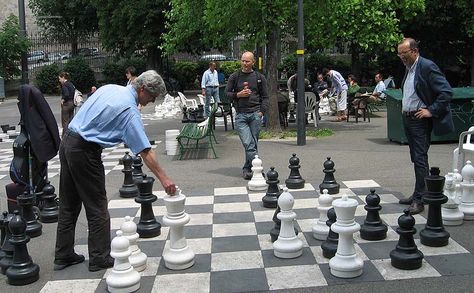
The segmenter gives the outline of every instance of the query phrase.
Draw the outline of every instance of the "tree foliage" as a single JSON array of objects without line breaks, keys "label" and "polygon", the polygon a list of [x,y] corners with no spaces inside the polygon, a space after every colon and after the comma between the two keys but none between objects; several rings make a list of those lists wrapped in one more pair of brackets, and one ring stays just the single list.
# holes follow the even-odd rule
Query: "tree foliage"
[{"label": "tree foliage", "polygon": [[19,66],[22,54],[26,54],[29,46],[29,41],[24,37],[20,36],[18,18],[12,14],[5,20],[0,31],[0,76],[7,80],[11,79],[15,76],[20,74]]}]

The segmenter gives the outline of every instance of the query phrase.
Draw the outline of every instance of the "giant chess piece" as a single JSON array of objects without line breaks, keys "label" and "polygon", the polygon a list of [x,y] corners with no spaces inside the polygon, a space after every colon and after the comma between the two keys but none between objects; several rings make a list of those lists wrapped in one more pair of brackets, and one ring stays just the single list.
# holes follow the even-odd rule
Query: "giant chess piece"
[{"label": "giant chess piece", "polygon": [[281,211],[277,216],[280,220],[282,224],[281,225],[280,233],[277,240],[273,243],[274,255],[280,258],[295,258],[301,255],[303,247],[303,242],[296,235],[294,228],[294,222],[296,217],[296,213],[292,209],[294,205],[294,199],[292,195],[288,192],[288,188],[284,187],[283,191],[278,200],[278,204],[281,210]]},{"label": "giant chess piece", "polygon": [[9,227],[8,228],[9,223],[13,216],[13,214],[8,214],[8,212],[4,212],[3,215],[3,224],[5,228],[5,238],[2,244],[1,249],[5,255],[0,259],[0,263],[1,273],[5,274],[8,267],[10,267],[13,262],[13,258],[14,248],[10,241],[9,240],[11,239],[11,235]]},{"label": "giant chess piece", "polygon": [[[271,241],[274,242],[277,240],[280,233],[281,225],[281,221],[278,217],[278,213],[279,214],[281,210],[279,205],[277,205],[277,207],[272,218],[273,222],[275,223],[274,227],[270,230]],[[295,226],[294,230],[296,235],[298,235],[298,231]],[[278,196],[278,199],[281,194],[281,192]]]},{"label": "giant chess piece", "polygon": [[182,110],[183,114],[183,117],[181,122],[184,123],[188,123],[190,121],[188,115],[188,108],[185,106],[184,105]]},{"label": "giant chess piece", "polygon": [[278,185],[279,182],[278,177],[278,172],[274,170],[276,168],[272,166],[271,168],[270,166],[270,171],[267,172],[267,177],[266,184],[269,186],[265,195],[262,199],[263,207],[270,208],[276,208],[278,205],[277,201],[279,196],[282,192]]},{"label": "giant chess piece", "polygon": [[152,203],[156,201],[157,197],[152,193],[154,178],[144,175],[141,180],[136,181],[139,191],[139,196],[135,198],[135,202],[141,204],[141,213],[139,222],[137,226],[137,231],[141,238],[150,238],[158,236],[161,234],[161,225],[156,219],[152,207]]},{"label": "giant chess piece", "polygon": [[119,229],[123,232],[123,236],[129,240],[131,254],[129,258],[130,263],[136,271],[140,272],[146,269],[147,261],[147,256],[142,252],[138,246],[137,241],[139,237],[137,230],[137,226],[132,220],[131,216],[126,216],[124,221]]},{"label": "giant chess piece", "polygon": [[431,174],[425,177],[425,182],[427,189],[423,198],[423,202],[430,205],[429,206],[427,222],[424,229],[420,231],[420,239],[422,244],[433,247],[439,247],[448,245],[450,234],[444,229],[441,212],[441,205],[447,202],[448,198],[443,193],[443,189],[445,180],[445,176],[439,176],[440,172],[439,167],[433,167],[429,169]]},{"label": "giant chess piece", "polygon": [[300,174],[299,169],[301,168],[299,159],[294,152],[289,160],[289,165],[290,173],[289,177],[285,181],[286,187],[289,189],[299,189],[304,188],[305,181]]},{"label": "giant chess piece", "polygon": [[359,203],[354,199],[349,199],[346,194],[340,199],[334,200],[333,204],[337,217],[337,221],[330,228],[339,234],[339,241],[336,255],[330,259],[329,264],[331,274],[340,278],[352,278],[360,276],[363,272],[363,262],[361,258],[356,255],[353,236],[354,233],[360,230],[360,225],[355,222],[355,211]]},{"label": "giant chess piece", "polygon": [[2,216],[0,219],[0,234],[1,232],[0,239],[0,259],[1,259],[5,256],[5,252],[2,250],[2,246],[4,242],[6,235],[6,231],[8,228],[4,225],[5,221],[8,216],[8,212],[6,211],[4,211]]},{"label": "giant chess piece", "polygon": [[43,203],[39,216],[42,223],[52,223],[58,221],[58,217],[59,211],[58,204],[56,200],[57,195],[55,194],[55,190],[54,186],[50,184],[48,180],[42,190],[42,195],[41,195]]},{"label": "giant chess piece", "polygon": [[455,183],[455,178],[453,173],[449,172],[445,177],[444,194],[448,197],[448,201],[444,204],[443,204],[441,209],[443,224],[448,226],[452,226],[461,225],[463,222],[464,215],[459,209],[458,193],[460,189],[460,185]]},{"label": "giant chess piece", "polygon": [[111,251],[110,255],[114,258],[114,265],[111,271],[106,278],[107,288],[108,292],[114,293],[115,292],[136,292],[140,287],[140,275],[131,265],[129,261],[129,257],[131,253],[130,248],[130,244],[127,238],[123,236],[123,232],[119,229],[116,233],[116,237],[111,241]]},{"label": "giant chess piece", "polygon": [[248,189],[252,191],[266,190],[267,188],[267,184],[265,179],[262,174],[263,169],[262,165],[262,161],[257,154],[255,157],[252,161],[252,168],[253,175],[251,179],[248,183]]},{"label": "giant chess piece", "polygon": [[464,220],[474,220],[474,168],[471,163],[471,161],[467,161],[461,172],[462,178],[461,187],[462,191],[461,202],[459,208],[464,214]]},{"label": "giant chess piece", "polygon": [[384,224],[380,218],[379,212],[382,208],[380,205],[380,199],[379,195],[375,193],[375,189],[371,189],[369,194],[366,197],[366,204],[364,208],[367,212],[367,215],[363,225],[361,226],[360,233],[361,238],[367,240],[373,241],[385,239],[387,235],[388,227]]},{"label": "giant chess piece", "polygon": [[139,180],[141,180],[144,174],[142,170],[143,163],[140,155],[137,155],[133,157],[133,165],[132,176],[134,181]]},{"label": "giant chess piece", "polygon": [[334,163],[331,159],[331,157],[327,157],[327,160],[323,163],[324,168],[323,173],[324,171],[325,175],[323,182],[319,185],[320,191],[321,194],[325,188],[326,189],[327,189],[329,194],[335,194],[339,193],[340,186],[336,181],[334,175],[334,174],[336,170],[334,168],[335,164]]},{"label": "giant chess piece", "polygon": [[40,236],[42,233],[42,224],[37,221],[37,217],[34,212],[33,207],[36,201],[36,195],[27,190],[22,194],[17,197],[17,202],[21,209],[21,215],[26,222],[27,227],[26,230],[26,234],[32,238]]},{"label": "giant chess piece", "polygon": [[198,106],[196,117],[196,122],[198,122],[198,123],[203,121],[207,118],[204,117],[204,105],[201,104],[199,105]]},{"label": "giant chess piece", "polygon": [[182,194],[181,190],[177,189],[178,195],[173,196],[165,195],[164,200],[167,211],[167,213],[163,218],[163,223],[170,227],[169,236],[170,234],[170,241],[169,248],[165,248],[162,254],[166,267],[172,270],[182,270],[191,267],[194,263],[194,259],[195,255],[191,248],[188,245],[184,233],[184,225],[190,221],[190,216],[185,211],[185,203],[186,197]]},{"label": "giant chess piece", "polygon": [[122,159],[123,165],[124,166],[122,171],[124,174],[124,181],[122,186],[119,190],[120,196],[124,198],[130,198],[138,196],[139,192],[137,187],[133,179],[132,170],[133,159],[129,154],[129,152],[125,152],[125,154]]},{"label": "giant chess piece", "polygon": [[332,207],[333,196],[329,194],[327,189],[324,189],[322,194],[319,196],[318,201],[319,204],[317,208],[319,212],[320,216],[312,228],[313,237],[318,240],[326,240],[329,233],[329,228],[327,224],[328,218],[327,214],[329,209]]},{"label": "giant chess piece", "polygon": [[39,279],[39,273],[40,269],[38,265],[32,262],[32,260],[28,252],[27,244],[30,240],[30,237],[26,235],[26,230],[27,226],[25,222],[16,210],[8,226],[11,232],[12,236],[9,241],[14,246],[13,261],[10,267],[6,271],[7,280],[10,285],[16,285],[20,286],[32,283]]},{"label": "giant chess piece", "polygon": [[324,257],[329,259],[335,256],[337,250],[338,244],[339,235],[331,229],[332,223],[333,225],[336,221],[336,214],[334,208],[330,208],[327,213],[328,221],[327,219],[326,224],[329,228],[329,232],[328,235],[326,239],[321,245],[322,252]]},{"label": "giant chess piece", "polygon": [[414,228],[415,220],[413,216],[409,214],[409,209],[405,209],[403,214],[398,219],[398,223],[399,227],[395,230],[400,236],[398,243],[395,249],[390,252],[391,263],[393,267],[404,270],[412,270],[420,268],[422,265],[423,253],[419,251],[414,241],[413,235],[416,233],[416,229]]}]

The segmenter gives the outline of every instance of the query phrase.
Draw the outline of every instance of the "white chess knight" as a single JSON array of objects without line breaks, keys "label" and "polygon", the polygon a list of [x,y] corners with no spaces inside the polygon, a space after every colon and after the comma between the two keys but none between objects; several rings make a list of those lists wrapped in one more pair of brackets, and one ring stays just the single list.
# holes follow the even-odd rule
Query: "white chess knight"
[{"label": "white chess knight", "polygon": [[330,259],[329,264],[331,274],[340,278],[353,278],[359,276],[363,273],[363,262],[361,258],[356,255],[353,237],[354,233],[360,230],[360,225],[355,222],[355,213],[358,203],[355,199],[348,198],[346,194],[340,199],[333,200],[333,205],[336,213],[337,219],[336,223],[332,224],[331,230],[339,234],[339,239],[337,251],[334,257]]},{"label": "white chess knight", "polygon": [[324,189],[322,194],[319,196],[318,201],[319,204],[317,208],[320,214],[320,217],[312,227],[313,237],[318,240],[326,240],[327,236],[329,232],[329,228],[326,223],[328,219],[327,214],[328,210],[332,207],[333,196],[329,194],[327,189]]},{"label": "white chess knight", "polygon": [[165,205],[168,213],[163,218],[163,223],[171,228],[169,233],[170,237],[169,247],[165,247],[162,255],[165,262],[166,267],[172,270],[182,270],[191,267],[194,263],[194,259],[195,255],[191,248],[187,244],[184,234],[184,225],[190,221],[190,216],[185,211],[185,202],[186,198],[178,188],[177,189],[178,195],[173,196],[167,195],[164,198]]},{"label": "white chess knight", "polygon": [[130,254],[129,260],[134,269],[140,272],[146,269],[147,261],[147,256],[142,252],[138,246],[137,241],[139,235],[137,232],[137,226],[132,220],[131,216],[126,216],[123,224],[121,225],[120,230],[122,230],[124,236],[129,240],[130,246],[131,256]]},{"label": "white chess knight", "polygon": [[460,185],[455,183],[456,179],[453,173],[449,172],[445,177],[444,195],[448,197],[447,203],[443,204],[441,209],[442,215],[443,224],[448,226],[452,226],[461,225],[463,222],[464,214],[460,211],[458,206],[459,202],[458,194],[460,191]]},{"label": "white chess knight", "polygon": [[119,292],[119,293],[126,292],[134,292],[140,288],[140,275],[131,265],[129,261],[130,251],[130,244],[127,238],[123,236],[122,230],[118,230],[116,233],[116,237],[111,241],[111,251],[110,255],[115,259],[113,268],[106,279],[107,287],[108,291],[112,293]]},{"label": "white chess knight", "polygon": [[274,253],[275,256],[281,258],[295,258],[301,255],[302,253],[303,244],[302,240],[297,237],[294,230],[294,221],[296,217],[296,213],[292,210],[294,203],[294,199],[292,195],[288,192],[288,188],[284,186],[283,191],[278,200],[278,205],[281,210],[276,216],[281,220],[281,226],[279,235],[277,240],[273,243]]},{"label": "white chess knight", "polygon": [[252,168],[253,175],[251,179],[248,183],[248,189],[252,191],[256,191],[265,190],[269,187],[268,186],[265,179],[262,174],[263,169],[262,165],[262,161],[257,154],[255,157],[252,161]]},{"label": "white chess knight", "polygon": [[462,194],[461,201],[459,208],[464,214],[464,220],[474,220],[474,168],[471,163],[471,161],[467,161],[465,166],[462,169],[461,174],[463,179],[461,183]]}]

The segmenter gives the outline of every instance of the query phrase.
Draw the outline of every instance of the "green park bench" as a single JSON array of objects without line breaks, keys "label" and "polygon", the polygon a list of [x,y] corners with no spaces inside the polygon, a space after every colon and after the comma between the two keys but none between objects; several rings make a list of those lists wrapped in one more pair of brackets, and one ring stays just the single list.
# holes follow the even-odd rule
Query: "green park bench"
[{"label": "green park bench", "polygon": [[[217,158],[214,146],[214,141],[217,145],[217,141],[214,134],[214,130],[215,116],[217,109],[217,104],[214,104],[211,110],[209,117],[204,121],[200,123],[186,123],[181,130],[179,135],[175,138],[178,140],[179,148],[179,160],[181,160],[187,150],[212,149],[215,158]],[[207,139],[207,143],[203,144],[199,142]],[[190,141],[195,141],[195,143],[190,144]]]}]

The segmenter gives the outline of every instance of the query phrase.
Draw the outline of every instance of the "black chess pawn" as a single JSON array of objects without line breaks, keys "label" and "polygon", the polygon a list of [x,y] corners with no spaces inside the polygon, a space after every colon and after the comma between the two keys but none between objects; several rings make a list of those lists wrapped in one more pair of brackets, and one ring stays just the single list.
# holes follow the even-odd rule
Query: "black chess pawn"
[{"label": "black chess pawn", "polygon": [[367,215],[363,225],[361,226],[360,233],[361,238],[363,239],[372,241],[385,239],[387,235],[388,227],[381,221],[379,213],[382,208],[380,205],[380,199],[379,195],[375,193],[375,189],[371,189],[369,194],[366,197],[366,204],[364,208],[367,212]]},{"label": "black chess pawn", "polygon": [[181,122],[184,123],[188,123],[189,121],[188,112],[188,108],[185,106],[184,105],[182,110],[183,114],[183,117]]},{"label": "black chess pawn", "polygon": [[198,105],[198,107],[196,117],[196,122],[201,122],[205,120],[204,113],[204,105]]},{"label": "black chess pawn", "polygon": [[277,184],[281,181],[278,180],[278,172],[274,170],[276,168],[274,167],[270,167],[270,169],[267,173],[266,178],[267,176],[266,184],[267,182],[268,187],[267,191],[264,197],[262,198],[263,206],[267,208],[277,208],[278,202],[278,198],[282,191]]},{"label": "black chess pawn", "polygon": [[298,157],[293,153],[291,158],[289,160],[289,165],[290,173],[289,177],[285,181],[285,183],[288,189],[299,189],[304,188],[305,181],[300,174],[299,170],[301,166],[299,165],[300,161]]},{"label": "black chess pawn", "polygon": [[140,155],[137,155],[133,157],[133,165],[132,176],[134,181],[137,180],[141,180],[144,174],[143,175],[142,167],[143,165],[142,160]]},{"label": "black chess pawn", "polygon": [[40,236],[42,233],[42,224],[37,221],[37,216],[34,212],[34,205],[36,201],[36,195],[27,190],[22,194],[17,197],[17,202],[21,209],[21,215],[26,222],[27,227],[26,230],[26,234],[32,238]]},{"label": "black chess pawn", "polygon": [[122,171],[124,174],[124,181],[122,186],[119,190],[119,193],[121,197],[126,198],[130,198],[138,196],[139,193],[138,188],[135,183],[133,179],[132,170],[133,159],[129,154],[129,152],[125,152],[125,154],[122,160],[124,167]]},{"label": "black chess pawn", "polygon": [[5,226],[4,222],[6,219],[8,215],[8,212],[4,210],[3,215],[0,219],[0,234],[1,232],[0,239],[0,259],[1,259],[5,256],[5,252],[3,251],[1,247],[4,242],[6,235],[6,229],[9,229]]},{"label": "black chess pawn", "polygon": [[58,217],[59,211],[58,204],[56,200],[57,195],[55,194],[55,190],[54,186],[50,184],[48,180],[42,190],[41,196],[42,200],[42,205],[39,216],[41,222],[46,223],[52,223],[58,221]]},{"label": "black chess pawn", "polygon": [[419,251],[414,241],[413,235],[417,232],[415,227],[414,229],[415,221],[414,217],[410,214],[408,209],[404,209],[404,214],[398,218],[398,223],[399,227],[395,230],[400,236],[398,243],[395,249],[390,252],[391,263],[393,267],[400,269],[407,270],[414,270],[420,268],[422,265],[423,253]]},{"label": "black chess pawn", "polygon": [[327,160],[323,163],[324,168],[323,173],[324,171],[325,175],[323,182],[319,185],[320,191],[322,194],[324,189],[327,189],[329,194],[335,194],[339,193],[340,186],[336,181],[334,175],[334,174],[336,170],[334,168],[335,164],[334,163],[331,159],[331,157],[327,157]]},{"label": "black chess pawn", "polygon": [[327,226],[329,226],[329,232],[326,240],[321,244],[321,248],[323,253],[323,256],[330,259],[330,258],[334,257],[337,251],[338,244],[339,234],[333,231],[332,232],[331,225],[336,222],[336,214],[334,208],[330,208],[327,213],[328,219],[326,222]]},{"label": "black chess pawn", "polygon": [[425,182],[427,190],[423,197],[423,202],[429,205],[427,222],[424,229],[420,230],[420,239],[422,244],[433,247],[439,247],[448,245],[450,234],[445,229],[443,225],[441,210],[441,205],[447,202],[448,198],[443,193],[445,178],[444,176],[440,176],[440,171],[438,167],[432,167],[430,170],[430,175],[425,177]]},{"label": "black chess pawn", "polygon": [[141,213],[139,222],[137,225],[137,231],[141,239],[142,238],[150,238],[158,236],[161,234],[161,225],[156,219],[152,207],[152,203],[156,201],[157,197],[152,193],[154,178],[145,176],[141,180],[136,181],[139,191],[139,195],[134,199],[137,203],[141,204]]},{"label": "black chess pawn", "polygon": [[9,223],[9,228],[12,235],[10,242],[14,246],[13,260],[12,264],[6,271],[7,280],[10,285],[15,285],[20,286],[32,283],[39,279],[39,266],[33,262],[28,252],[27,244],[30,240],[30,237],[26,235],[26,231],[27,225],[16,209],[12,218]]},{"label": "black chess pawn", "polygon": [[11,235],[10,230],[8,227],[9,223],[13,216],[13,214],[9,214],[6,212],[4,212],[3,224],[5,228],[5,238],[2,244],[1,249],[4,253],[4,255],[2,259],[0,259],[0,264],[1,274],[5,274],[8,267],[10,267],[13,262],[13,256],[14,248],[12,244],[10,243],[9,239],[11,239]]}]

